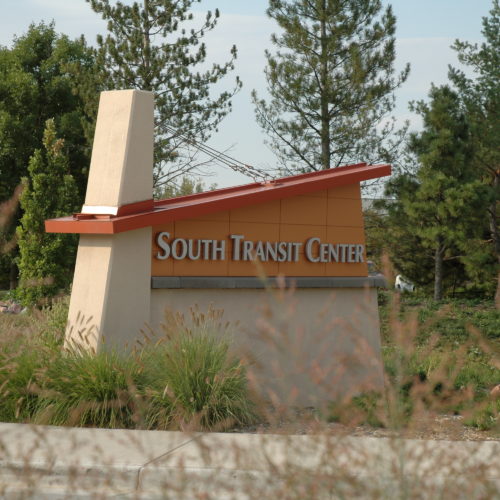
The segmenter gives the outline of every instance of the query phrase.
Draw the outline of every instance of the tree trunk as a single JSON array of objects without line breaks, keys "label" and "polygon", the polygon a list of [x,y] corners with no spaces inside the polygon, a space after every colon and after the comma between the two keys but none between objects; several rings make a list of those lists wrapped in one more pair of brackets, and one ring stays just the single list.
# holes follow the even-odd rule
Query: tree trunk
[{"label": "tree trunk", "polygon": [[[499,271],[497,279],[497,286],[495,296],[495,301],[496,309],[500,309],[500,234],[498,226],[497,211],[497,201],[496,197],[490,206],[488,211],[490,231],[492,240],[494,253],[498,264]],[[500,187],[500,172],[496,172],[493,182],[493,188],[496,195]]]},{"label": "tree trunk", "polygon": [[10,266],[9,279],[9,289],[12,290],[16,289],[18,284],[18,268],[17,266],[13,261]]},{"label": "tree trunk", "polygon": [[436,243],[437,243],[435,254],[435,272],[434,295],[434,300],[438,301],[442,300],[442,292],[443,270],[443,259],[445,248],[443,244],[442,237],[438,236]]},{"label": "tree trunk", "polygon": [[322,169],[328,169],[331,167],[330,160],[331,153],[330,146],[330,123],[328,99],[327,91],[328,87],[328,52],[326,26],[326,0],[323,0],[322,4],[321,23],[321,74],[320,78],[321,82],[320,96],[321,106],[321,164]]},{"label": "tree trunk", "polygon": [[144,14],[145,21],[143,37],[143,46],[144,68],[144,77],[143,88],[140,90],[152,91],[151,64],[151,55],[150,34],[149,11],[149,0],[144,0]]}]

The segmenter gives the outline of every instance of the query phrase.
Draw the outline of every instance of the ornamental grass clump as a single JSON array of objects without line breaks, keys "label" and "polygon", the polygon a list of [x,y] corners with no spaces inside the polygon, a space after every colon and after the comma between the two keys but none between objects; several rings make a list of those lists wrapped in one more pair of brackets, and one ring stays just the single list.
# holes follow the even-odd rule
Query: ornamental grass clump
[{"label": "ornamental grass clump", "polygon": [[29,422],[38,409],[40,387],[44,384],[47,377],[47,370],[62,354],[61,348],[64,332],[65,319],[67,312],[67,301],[54,302],[52,307],[39,310],[34,310],[30,313],[16,316],[12,315],[1,315],[0,322],[0,422]]},{"label": "ornamental grass clump", "polygon": [[140,379],[142,369],[131,356],[106,351],[95,354],[88,351],[69,350],[57,358],[47,370],[43,385],[39,390],[37,409],[32,419],[34,423],[44,424],[115,428],[135,428],[138,410],[135,402],[137,391],[134,386]]},{"label": "ornamental grass clump", "polygon": [[187,327],[183,317],[170,315],[165,328],[166,336],[158,342],[156,348],[144,351],[144,362],[148,367],[148,389],[145,394],[150,403],[147,417],[148,427],[160,428],[164,429],[173,427],[187,429],[197,428],[223,430],[233,426],[251,423],[256,418],[255,407],[250,396],[245,367],[241,360],[230,351],[230,342],[227,327],[218,323],[218,314],[214,310],[205,315],[193,311],[190,326]]},{"label": "ornamental grass clump", "polygon": [[133,351],[115,351],[105,347],[97,353],[79,347],[69,348],[63,346],[66,303],[56,303],[52,307],[33,311],[24,317],[1,317],[0,354],[0,421],[88,427],[149,429],[223,430],[250,422],[256,417],[248,388],[245,368],[241,361],[230,352],[230,341],[227,335],[218,336],[223,329],[213,322],[212,313],[205,315],[194,313],[189,327],[182,317],[176,317],[174,324],[166,325],[164,335],[155,335]]}]

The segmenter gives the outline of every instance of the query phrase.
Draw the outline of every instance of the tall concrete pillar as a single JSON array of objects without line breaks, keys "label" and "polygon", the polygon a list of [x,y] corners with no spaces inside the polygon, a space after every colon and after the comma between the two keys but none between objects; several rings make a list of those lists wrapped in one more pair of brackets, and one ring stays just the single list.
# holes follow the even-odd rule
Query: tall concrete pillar
[{"label": "tall concrete pillar", "polygon": [[[139,332],[149,320],[150,310],[150,283],[151,227],[116,234],[107,235],[91,234],[81,234],[79,243],[69,312],[66,342],[97,351],[106,347],[121,348],[134,342]],[[133,90],[105,92],[101,93],[85,203],[82,209],[83,214],[112,217],[123,213],[132,206],[152,199],[153,150],[154,124],[154,106],[153,93]]]}]

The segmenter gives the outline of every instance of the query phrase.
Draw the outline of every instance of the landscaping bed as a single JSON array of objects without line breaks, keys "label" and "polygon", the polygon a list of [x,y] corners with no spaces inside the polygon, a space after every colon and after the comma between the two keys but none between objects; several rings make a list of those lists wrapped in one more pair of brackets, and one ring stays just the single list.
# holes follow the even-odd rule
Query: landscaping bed
[{"label": "landscaping bed", "polygon": [[301,434],[315,432],[381,437],[401,436],[410,438],[476,440],[499,439],[499,419],[500,399],[491,396],[490,390],[500,382],[499,349],[500,315],[489,302],[452,301],[437,305],[425,299],[407,295],[395,295],[386,292],[381,294],[380,306],[386,385],[385,394],[362,394],[349,401],[330,405],[320,414],[313,410],[270,410],[255,402],[247,382],[245,366],[232,355],[228,342],[221,337],[216,324],[199,324],[192,330],[179,323],[166,330],[164,337],[125,356],[114,353],[103,353],[96,356],[62,349],[67,306],[65,300],[43,310],[34,309],[22,315],[0,315],[0,421],[96,427],[151,429],[221,430],[243,432]]}]

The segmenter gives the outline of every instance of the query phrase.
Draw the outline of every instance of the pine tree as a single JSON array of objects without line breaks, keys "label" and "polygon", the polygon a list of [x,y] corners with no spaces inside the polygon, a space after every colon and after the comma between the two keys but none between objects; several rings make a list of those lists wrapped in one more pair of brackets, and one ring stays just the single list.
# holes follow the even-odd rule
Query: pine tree
[{"label": "pine tree", "polygon": [[29,177],[23,179],[24,188],[20,202],[24,212],[17,231],[20,254],[19,260],[20,282],[18,293],[22,301],[27,304],[37,303],[47,297],[53,296],[71,283],[76,251],[76,236],[68,234],[49,234],[45,232],[44,221],[49,218],[63,216],[76,211],[79,207],[77,186],[74,178],[69,172],[69,163],[63,140],[56,137],[55,121],[51,119],[46,122],[43,140],[44,150],[37,149],[30,160],[28,168]]},{"label": "pine tree", "polygon": [[491,191],[491,202],[486,211],[488,221],[491,242],[496,261],[497,282],[496,287],[496,305],[500,309],[500,231],[499,227],[500,213],[500,72],[500,7],[499,0],[494,0],[489,17],[483,18],[483,33],[485,40],[480,46],[466,42],[456,41],[453,48],[457,51],[459,61],[473,70],[475,78],[468,78],[462,70],[450,68],[449,77],[457,88],[466,106],[471,128],[472,139],[475,145],[474,164],[485,183]]},{"label": "pine tree", "polygon": [[395,56],[395,18],[390,7],[382,12],[381,0],[270,0],[267,14],[278,23],[282,33],[271,38],[277,49],[276,55],[266,51],[267,65],[265,72],[271,99],[268,103],[253,93],[253,99],[259,124],[270,137],[270,145],[287,171],[306,171],[332,168],[345,163],[386,159],[388,152],[384,147],[383,139],[390,135],[394,123],[389,121],[380,133],[376,129],[394,106],[393,91],[403,83],[408,75],[409,66],[395,78],[393,67]]},{"label": "pine tree", "polygon": [[233,69],[237,51],[234,45],[230,51],[230,60],[223,64],[213,64],[209,70],[200,70],[207,58],[207,49],[202,40],[205,33],[215,28],[219,17],[218,9],[214,13],[208,12],[204,21],[196,29],[185,27],[193,24],[192,4],[201,0],[145,0],[128,5],[118,2],[114,4],[109,0],[86,0],[96,12],[108,21],[108,36],[98,38],[100,65],[104,73],[104,85],[109,89],[137,89],[155,92],[155,158],[154,181],[157,186],[194,169],[190,148],[192,140],[205,141],[231,109],[231,98],[242,85],[238,77],[232,90],[223,92],[213,98],[211,92],[214,86]]},{"label": "pine tree", "polygon": [[480,241],[483,227],[481,214],[489,202],[489,193],[477,175],[477,171],[473,166],[474,148],[465,111],[461,106],[459,96],[447,86],[431,88],[430,103],[418,102],[411,107],[423,117],[424,130],[413,135],[410,147],[418,156],[420,167],[416,176],[417,185],[401,199],[402,205],[415,233],[420,239],[423,247],[432,251],[434,255],[434,300],[441,300],[443,293],[443,268],[444,260],[457,258],[463,262],[464,256],[455,252],[465,252],[471,240]]}]

